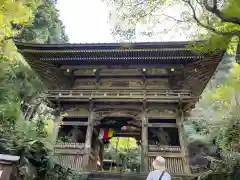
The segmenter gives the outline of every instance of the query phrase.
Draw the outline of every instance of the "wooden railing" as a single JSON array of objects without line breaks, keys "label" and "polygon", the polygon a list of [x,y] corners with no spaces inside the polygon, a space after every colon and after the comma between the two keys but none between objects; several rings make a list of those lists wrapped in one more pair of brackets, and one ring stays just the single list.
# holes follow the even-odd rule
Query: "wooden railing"
[{"label": "wooden railing", "polygon": [[55,146],[55,153],[54,157],[56,162],[66,168],[70,168],[77,169],[81,170],[83,167],[83,163],[84,150],[85,144],[83,143],[71,143],[68,142],[64,143],[56,143]]},{"label": "wooden railing", "polygon": [[55,148],[78,148],[79,149],[84,148],[84,145],[86,144],[82,143],[75,143],[67,142],[63,142],[61,143],[57,143],[55,144]]},{"label": "wooden railing", "polygon": [[46,93],[48,97],[71,98],[109,98],[137,98],[149,98],[153,99],[158,98],[186,98],[193,98],[190,92],[185,90],[153,90],[155,91],[147,90],[51,90]]},{"label": "wooden railing", "polygon": [[148,147],[150,152],[180,152],[181,150],[180,146],[171,146],[157,145],[149,145]]},{"label": "wooden railing", "polygon": [[66,142],[68,143],[56,143],[55,146],[55,153],[58,154],[82,154],[84,151],[85,144],[83,143],[72,143]]},{"label": "wooden railing", "polygon": [[[166,167],[169,173],[174,174],[181,174],[185,173],[184,171],[183,158],[177,158],[177,157],[175,158],[171,157],[173,158],[164,157],[166,161]],[[148,160],[149,166],[148,164],[149,170],[150,171],[152,171],[153,170],[152,163],[154,161],[155,157],[149,157]]]}]

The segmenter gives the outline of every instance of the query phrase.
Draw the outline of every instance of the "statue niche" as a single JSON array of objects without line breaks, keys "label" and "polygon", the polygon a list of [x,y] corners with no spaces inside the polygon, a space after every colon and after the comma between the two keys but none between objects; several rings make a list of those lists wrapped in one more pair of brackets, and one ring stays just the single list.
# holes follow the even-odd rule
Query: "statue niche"
[{"label": "statue niche", "polygon": [[84,136],[85,137],[83,132],[80,130],[79,130],[78,126],[74,126],[72,130],[68,133],[69,141],[72,142],[80,142],[85,140]]},{"label": "statue niche", "polygon": [[72,126],[63,126],[60,130],[58,137],[58,140],[61,142],[80,143],[84,143],[85,141],[86,127]]},{"label": "statue niche", "polygon": [[163,128],[159,127],[160,128],[151,128],[151,131],[153,135],[154,139],[158,140],[155,142],[157,145],[165,145],[169,146],[170,144],[170,139],[169,135]]},{"label": "statue niche", "polygon": [[148,132],[149,136],[149,145],[166,146],[180,146],[178,131],[178,129],[177,128],[167,127],[150,127]]}]

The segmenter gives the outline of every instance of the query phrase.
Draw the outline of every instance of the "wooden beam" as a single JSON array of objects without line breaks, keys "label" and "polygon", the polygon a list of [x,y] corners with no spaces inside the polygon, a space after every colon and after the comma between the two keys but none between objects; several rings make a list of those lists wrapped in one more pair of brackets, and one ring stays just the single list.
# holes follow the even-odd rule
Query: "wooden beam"
[{"label": "wooden beam", "polygon": [[[99,75],[99,77],[97,78],[104,79],[142,79],[143,77],[143,75]],[[148,79],[155,79],[164,78],[168,78],[171,76],[164,74],[157,74],[155,75],[146,75],[145,78]],[[74,78],[77,79],[96,79],[96,76],[94,75],[74,75]]]},{"label": "wooden beam", "polygon": [[91,148],[92,141],[93,131],[94,114],[93,107],[93,103],[94,102],[90,101],[89,114],[88,120],[88,124],[86,136],[85,145],[85,153],[83,161],[84,165],[84,167],[87,171],[88,167],[89,160],[91,153],[92,146]]},{"label": "wooden beam", "polygon": [[[98,98],[92,98],[94,102],[121,102],[125,103],[127,102],[131,103],[134,102],[138,102],[144,97],[132,98],[111,98],[102,97]],[[165,99],[161,98],[151,99],[150,98],[145,100],[148,102],[155,103],[175,103],[179,102],[179,99]],[[81,97],[63,98],[60,97],[60,101],[63,102],[89,102],[89,97],[81,98]],[[48,96],[49,100],[52,101],[56,101],[56,97],[50,96]],[[196,99],[192,99],[188,98],[190,99],[183,99],[184,102],[192,102]]]},{"label": "wooden beam", "polygon": [[150,156],[154,157],[158,156],[169,157],[183,157],[181,153],[166,152],[148,152],[148,156],[152,157]]},{"label": "wooden beam", "polygon": [[190,173],[190,170],[188,160],[188,153],[186,139],[184,132],[184,128],[183,124],[184,120],[184,113],[181,106],[180,108],[179,106],[178,115],[178,116],[176,120],[177,122],[178,130],[179,134],[179,138],[181,149],[181,153],[183,157],[184,161],[183,160],[184,164],[184,169],[185,173]]},{"label": "wooden beam", "polygon": [[129,137],[132,136],[130,137],[139,136],[142,134],[139,132],[118,132],[114,135],[117,137]]},{"label": "wooden beam", "polygon": [[82,149],[77,149],[63,148],[55,148],[54,153],[58,155],[60,154],[67,155],[80,155],[80,154],[84,155],[84,150]]},{"label": "wooden beam", "polygon": [[148,127],[163,127],[176,128],[178,127],[177,124],[173,123],[148,123]]},{"label": "wooden beam", "polygon": [[[98,66],[97,66],[98,68],[105,69],[113,68],[114,69],[135,69],[140,67],[142,66],[136,65],[114,65],[110,66],[104,65],[100,65]],[[178,64],[180,65],[173,64],[171,65],[167,64],[164,64],[160,65],[145,65],[141,67],[146,68],[166,68],[183,69],[181,68],[185,65],[182,65]],[[93,69],[97,67],[96,66],[92,66],[90,65],[91,66],[81,65],[63,65],[59,68],[62,69],[90,69],[92,68]]]},{"label": "wooden beam", "polygon": [[104,154],[104,145],[103,141],[100,140],[100,149],[99,154],[100,160],[101,166],[100,164],[101,170],[103,170],[103,166]]},{"label": "wooden beam", "polygon": [[175,112],[172,116],[172,114],[167,115],[163,115],[159,116],[149,114],[148,116],[147,114],[148,119],[170,119],[168,120],[176,119],[176,115]]},{"label": "wooden beam", "polygon": [[96,81],[96,87],[100,81],[100,73],[101,69],[99,68],[98,69],[97,68],[95,73]]},{"label": "wooden beam", "polygon": [[146,68],[143,68],[141,72],[142,72],[143,79],[144,87],[145,89],[146,87],[146,76],[147,76],[146,72]]},{"label": "wooden beam", "polygon": [[142,139],[141,144],[142,148],[141,146],[141,172],[148,172],[148,120],[146,116],[146,109],[147,111],[146,105],[146,101],[143,101],[143,107],[144,111],[143,111],[141,116],[142,124],[142,136],[141,140]]},{"label": "wooden beam", "polygon": [[88,124],[88,122],[84,122],[74,121],[64,121],[64,125],[67,126],[87,126]]},{"label": "wooden beam", "polygon": [[93,134],[94,134],[98,136],[99,133],[98,132],[96,128],[94,126],[93,128]]}]

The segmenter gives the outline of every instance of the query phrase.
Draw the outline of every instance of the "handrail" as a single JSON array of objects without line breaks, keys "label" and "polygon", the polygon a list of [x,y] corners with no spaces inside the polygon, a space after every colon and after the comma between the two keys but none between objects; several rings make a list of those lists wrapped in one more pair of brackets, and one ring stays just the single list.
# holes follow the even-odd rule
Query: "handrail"
[{"label": "handrail", "polygon": [[85,144],[86,143],[77,143],[67,142],[63,142],[59,143],[57,142],[54,147],[57,148],[75,148],[79,149],[84,148]]},{"label": "handrail", "polygon": [[67,89],[65,90],[50,90],[48,91],[55,92],[60,92],[75,91],[82,91],[86,92],[99,91],[114,91],[112,92],[117,91],[142,91],[140,92],[147,91],[152,92],[156,91],[161,92],[167,92],[165,91],[172,92],[186,92],[190,93],[190,90],[179,90],[163,89],[156,89],[152,90],[148,89],[144,90],[138,89],[130,89],[126,90],[120,89],[122,90],[110,89],[80,89],[82,90],[78,89]]},{"label": "handrail", "polygon": [[159,145],[148,145],[149,152],[150,151],[166,151],[173,152],[177,152],[181,151],[181,147],[179,146],[173,146]]},{"label": "handrail", "polygon": [[144,96],[153,97],[157,97],[162,96],[169,97],[167,96],[182,97],[192,97],[190,91],[184,90],[138,90],[51,90],[46,93],[49,96],[68,97],[78,96],[83,97],[89,96],[90,97],[107,97],[105,96],[112,97],[128,97],[141,96],[146,97]]}]

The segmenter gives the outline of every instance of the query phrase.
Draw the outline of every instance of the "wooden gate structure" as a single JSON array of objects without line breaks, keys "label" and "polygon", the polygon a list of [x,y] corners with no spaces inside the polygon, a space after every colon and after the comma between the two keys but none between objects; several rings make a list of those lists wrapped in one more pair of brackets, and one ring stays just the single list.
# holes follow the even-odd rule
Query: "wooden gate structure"
[{"label": "wooden gate structure", "polygon": [[[119,128],[119,126],[135,127],[128,130],[117,129],[115,136],[135,137],[141,145],[141,171],[147,173],[151,168],[151,163],[156,156],[160,155],[166,158],[167,167],[171,174],[187,174],[191,172],[188,163],[188,154],[183,129],[183,123],[190,109],[194,106],[222,58],[224,51],[219,51],[209,54],[194,52],[187,47],[190,42],[164,42],[124,44],[118,43],[94,44],[29,44],[17,42],[16,45],[29,64],[39,75],[48,88],[47,97],[60,112],[56,118],[56,123],[60,123],[62,114],[67,114],[62,120],[64,124],[60,129],[56,126],[55,131],[57,136],[66,140],[57,141],[55,148],[56,158],[64,165],[72,168],[94,170],[98,168],[97,161],[103,162],[103,141],[98,138],[101,127]],[[114,123],[108,123],[114,119]]]}]

